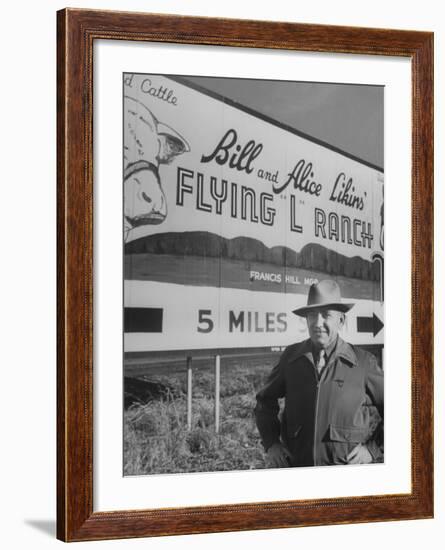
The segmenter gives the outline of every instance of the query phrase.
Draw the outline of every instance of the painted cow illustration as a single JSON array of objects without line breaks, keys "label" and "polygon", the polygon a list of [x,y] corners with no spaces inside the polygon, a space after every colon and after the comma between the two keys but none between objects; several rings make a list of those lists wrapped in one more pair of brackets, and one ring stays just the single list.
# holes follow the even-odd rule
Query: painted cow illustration
[{"label": "painted cow illustration", "polygon": [[163,190],[160,169],[161,164],[170,164],[176,156],[190,151],[190,147],[184,138],[177,133],[174,129],[158,121],[151,111],[142,102],[128,96],[124,97],[124,173],[123,177],[124,193],[124,238],[127,242],[131,230],[142,225],[161,224],[167,216],[167,201]]}]

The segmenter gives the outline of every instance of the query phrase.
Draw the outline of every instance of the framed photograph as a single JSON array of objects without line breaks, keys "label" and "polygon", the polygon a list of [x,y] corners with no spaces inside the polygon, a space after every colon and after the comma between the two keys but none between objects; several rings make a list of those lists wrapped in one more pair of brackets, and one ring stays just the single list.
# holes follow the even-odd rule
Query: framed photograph
[{"label": "framed photograph", "polygon": [[433,517],[433,277],[433,33],[67,9],[58,11],[58,537],[63,541],[92,540]]}]

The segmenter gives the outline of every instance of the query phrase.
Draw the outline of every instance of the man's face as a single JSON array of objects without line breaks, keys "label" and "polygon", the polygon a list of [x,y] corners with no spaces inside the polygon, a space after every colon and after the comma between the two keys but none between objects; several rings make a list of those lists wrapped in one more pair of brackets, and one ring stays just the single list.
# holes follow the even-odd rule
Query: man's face
[{"label": "man's face", "polygon": [[344,313],[334,310],[323,308],[315,309],[306,315],[309,333],[312,343],[318,348],[326,348],[336,340],[339,331],[342,327],[344,323]]}]

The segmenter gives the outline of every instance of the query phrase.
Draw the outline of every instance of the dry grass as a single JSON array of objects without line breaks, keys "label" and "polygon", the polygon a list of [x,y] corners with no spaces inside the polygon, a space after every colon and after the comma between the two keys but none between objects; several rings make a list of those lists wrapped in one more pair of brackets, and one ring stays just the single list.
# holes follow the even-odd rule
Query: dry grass
[{"label": "dry grass", "polygon": [[171,373],[164,375],[150,376],[150,381],[167,385],[175,391],[168,391],[158,399],[133,404],[124,412],[124,475],[131,475],[232,470],[258,469],[265,467],[264,456],[253,414],[256,393],[264,383],[270,371],[270,364],[252,367],[228,367],[221,370],[220,432],[216,435],[214,423],[214,375],[211,369],[198,369],[194,371],[192,429],[187,431],[186,388],[186,372]]}]

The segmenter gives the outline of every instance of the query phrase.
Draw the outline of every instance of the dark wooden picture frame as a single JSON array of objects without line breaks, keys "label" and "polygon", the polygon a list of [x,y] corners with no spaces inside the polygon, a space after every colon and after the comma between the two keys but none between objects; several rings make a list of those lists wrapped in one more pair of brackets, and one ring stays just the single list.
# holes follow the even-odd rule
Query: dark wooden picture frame
[{"label": "dark wooden picture frame", "polygon": [[[57,537],[65,541],[104,539],[277,528],[301,526],[425,518],[433,517],[433,34],[427,32],[343,27],[131,13],[66,9],[58,12],[57,94],[58,192],[58,300]],[[411,354],[412,360],[411,493],[399,494],[178,508],[104,512],[93,512],[93,140],[93,42],[98,39],[211,45],[405,57],[412,61],[412,202],[411,287],[412,295]]]}]

